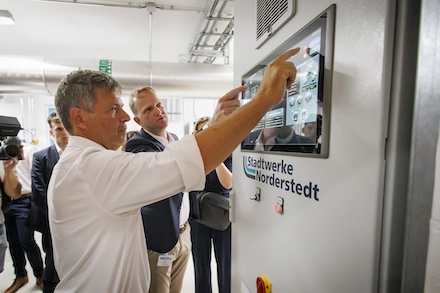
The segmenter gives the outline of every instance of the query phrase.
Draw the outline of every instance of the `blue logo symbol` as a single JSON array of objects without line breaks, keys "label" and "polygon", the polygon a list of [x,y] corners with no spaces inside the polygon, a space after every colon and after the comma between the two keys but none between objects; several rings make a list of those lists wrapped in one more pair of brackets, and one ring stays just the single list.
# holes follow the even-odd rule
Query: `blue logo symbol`
[{"label": "blue logo symbol", "polygon": [[248,178],[255,179],[256,170],[251,168],[247,163],[249,157],[245,156],[243,158],[243,166],[245,174]]}]

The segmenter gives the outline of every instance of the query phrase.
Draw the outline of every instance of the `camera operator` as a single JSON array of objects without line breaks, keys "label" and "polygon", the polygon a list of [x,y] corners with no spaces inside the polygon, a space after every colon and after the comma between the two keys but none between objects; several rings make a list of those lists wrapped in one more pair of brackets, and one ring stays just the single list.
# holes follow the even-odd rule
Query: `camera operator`
[{"label": "camera operator", "polygon": [[37,244],[34,237],[34,229],[27,224],[28,219],[32,203],[31,195],[31,171],[33,154],[38,150],[31,144],[26,144],[21,147],[21,140],[17,138],[20,144],[19,162],[15,168],[18,179],[22,186],[19,198],[12,201],[9,209],[5,214],[5,222],[7,239],[16,277],[13,283],[4,293],[12,293],[18,291],[21,287],[29,282],[28,274],[26,268],[26,256],[30,264],[36,279],[36,285],[43,289],[42,279],[43,269],[44,269],[40,247]]},{"label": "camera operator", "polygon": [[[17,177],[14,172],[14,168],[18,163],[18,158],[11,158],[13,159],[5,160],[1,161],[0,166],[0,183],[2,187],[0,190],[0,192],[4,192],[13,199],[21,197],[21,185],[19,182]],[[4,215],[2,210],[0,208],[0,274],[4,268],[4,263],[7,246],[6,238],[4,221],[5,221]],[[1,206],[2,196],[0,193],[0,206]]]}]

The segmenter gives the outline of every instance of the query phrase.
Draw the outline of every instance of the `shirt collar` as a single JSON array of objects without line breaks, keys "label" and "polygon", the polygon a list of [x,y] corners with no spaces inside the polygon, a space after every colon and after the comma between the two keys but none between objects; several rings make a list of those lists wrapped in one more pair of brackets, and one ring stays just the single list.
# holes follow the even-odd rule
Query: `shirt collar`
[{"label": "shirt collar", "polygon": [[61,155],[63,152],[63,150],[59,147],[57,143],[55,141],[55,146],[57,151],[60,156],[61,156]]},{"label": "shirt collar", "polygon": [[150,135],[162,144],[162,145],[167,146],[169,143],[174,141],[173,135],[172,137],[169,133],[170,132],[166,132],[167,134],[167,139],[163,138],[163,137],[156,135],[150,132],[144,128],[144,131]]}]

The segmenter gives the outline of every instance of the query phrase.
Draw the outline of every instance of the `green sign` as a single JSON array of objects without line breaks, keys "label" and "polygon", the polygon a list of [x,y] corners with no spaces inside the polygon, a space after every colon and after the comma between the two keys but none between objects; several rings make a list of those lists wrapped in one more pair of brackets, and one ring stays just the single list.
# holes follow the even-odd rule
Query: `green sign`
[{"label": "green sign", "polygon": [[99,62],[99,71],[106,73],[111,76],[112,74],[112,60],[101,59]]}]

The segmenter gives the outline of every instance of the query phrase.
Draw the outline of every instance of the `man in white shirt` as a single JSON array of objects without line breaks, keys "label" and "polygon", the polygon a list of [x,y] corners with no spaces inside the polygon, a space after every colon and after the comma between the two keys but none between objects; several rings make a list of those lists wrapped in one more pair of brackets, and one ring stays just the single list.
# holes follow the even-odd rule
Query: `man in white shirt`
[{"label": "man in white shirt", "polygon": [[213,124],[206,130],[194,135],[189,135],[169,145],[162,153],[131,153],[114,151],[124,142],[127,122],[130,118],[122,107],[119,84],[112,78],[104,73],[87,70],[79,70],[71,73],[60,82],[55,98],[55,105],[59,116],[70,135],[69,144],[53,171],[48,190],[49,223],[53,242],[55,266],[61,280],[54,292],[148,292],[150,280],[148,257],[145,250],[146,245],[140,211],[141,207],[161,200],[179,192],[203,189],[206,175],[227,158],[269,109],[280,102],[286,90],[296,78],[296,67],[288,59],[300,50],[295,48],[281,55],[267,67],[259,92],[250,102],[239,108],[238,94],[247,88],[243,85],[231,91],[220,99],[216,111],[234,112],[226,118]]}]

